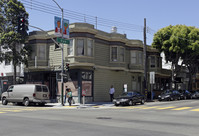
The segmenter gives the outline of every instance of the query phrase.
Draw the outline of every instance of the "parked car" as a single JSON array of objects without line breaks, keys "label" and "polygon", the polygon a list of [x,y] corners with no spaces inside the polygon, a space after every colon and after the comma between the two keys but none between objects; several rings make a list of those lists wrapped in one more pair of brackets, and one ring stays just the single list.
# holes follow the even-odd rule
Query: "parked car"
[{"label": "parked car", "polygon": [[181,98],[180,94],[181,93],[176,90],[167,90],[165,91],[158,96],[158,100],[161,101],[165,101],[163,100],[169,101],[176,100],[180,100],[180,96]]},{"label": "parked car", "polygon": [[50,93],[48,87],[46,85],[32,84],[21,84],[17,85],[12,85],[8,88],[6,92],[2,93],[1,100],[3,105],[7,105],[8,102],[17,103],[21,103],[27,106],[31,103],[37,103],[41,105],[43,105],[48,102],[50,102]]},{"label": "parked car", "polygon": [[143,95],[138,92],[132,91],[134,92],[126,92],[121,95],[113,100],[113,104],[114,102],[115,106],[124,105],[129,105],[131,106],[136,104],[137,103],[143,104],[145,103],[145,99],[144,95]]},{"label": "parked car", "polygon": [[192,93],[192,98],[196,99],[199,98],[199,91],[196,91]]},{"label": "parked car", "polygon": [[188,99],[192,99],[192,93],[187,90],[179,90],[179,91],[181,94],[181,99],[185,99],[184,100]]}]

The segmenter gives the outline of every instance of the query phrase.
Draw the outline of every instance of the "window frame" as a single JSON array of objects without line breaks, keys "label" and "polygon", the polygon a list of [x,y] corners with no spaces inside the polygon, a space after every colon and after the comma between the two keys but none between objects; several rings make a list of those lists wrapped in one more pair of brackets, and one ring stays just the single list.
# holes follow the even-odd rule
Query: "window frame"
[{"label": "window frame", "polygon": [[[125,62],[125,48],[123,47],[118,48],[120,49],[119,53],[120,57],[119,55],[120,61],[121,62]],[[123,52],[122,53],[122,51],[123,51]]]},{"label": "window frame", "polygon": [[68,44],[67,45],[67,56],[74,56],[74,39],[69,39],[70,43]]},{"label": "window frame", "polygon": [[[150,56],[150,66],[151,68],[155,68],[156,66],[156,56]],[[153,58],[155,59],[152,59]],[[153,61],[153,62],[152,63],[152,61]]]},{"label": "window frame", "polygon": [[[77,38],[76,41],[76,56],[85,56],[85,39],[83,38]],[[78,44],[79,46],[78,42],[79,40],[83,40],[83,42],[82,53],[80,55],[78,51],[79,48]],[[80,49],[81,49],[81,48],[80,47]]]},{"label": "window frame", "polygon": [[[110,61],[113,62],[118,62],[118,46],[111,46],[110,49],[111,47],[110,52]],[[115,54],[116,58],[113,58],[113,48],[116,48],[116,56]],[[114,51],[114,53],[115,53],[115,52]]]},{"label": "window frame", "polygon": [[[87,56],[92,57],[94,56],[94,44],[93,39],[88,38],[87,40],[86,47],[87,52],[86,53]],[[91,44],[91,46],[89,46],[89,41]],[[90,53],[92,54],[89,54],[89,50],[90,48]]]},{"label": "window frame", "polygon": [[[137,52],[133,50],[132,49],[130,53],[131,59],[130,58],[131,62],[131,64],[137,64]],[[132,62],[134,59],[135,61],[136,62]],[[134,56],[131,55],[135,54],[134,55]]]},{"label": "window frame", "polygon": [[[45,60],[46,58],[46,45],[39,44],[41,45],[37,45],[37,50],[36,48],[37,52],[37,59],[40,60]],[[41,49],[43,48],[43,52]],[[43,55],[42,57],[40,56]],[[42,48],[40,48],[41,46]]]}]

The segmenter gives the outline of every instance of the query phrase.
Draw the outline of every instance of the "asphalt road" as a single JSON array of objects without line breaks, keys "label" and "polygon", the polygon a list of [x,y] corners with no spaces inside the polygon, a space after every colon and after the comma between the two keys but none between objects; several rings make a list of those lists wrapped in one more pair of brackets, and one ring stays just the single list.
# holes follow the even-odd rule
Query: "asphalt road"
[{"label": "asphalt road", "polygon": [[182,100],[184,101],[161,102],[157,102],[147,103],[144,105],[117,107],[112,106],[106,107],[80,108],[81,109],[76,108],[42,107],[38,107],[8,106],[0,106],[0,136],[64,136],[68,135],[79,136],[199,136],[199,100]]}]

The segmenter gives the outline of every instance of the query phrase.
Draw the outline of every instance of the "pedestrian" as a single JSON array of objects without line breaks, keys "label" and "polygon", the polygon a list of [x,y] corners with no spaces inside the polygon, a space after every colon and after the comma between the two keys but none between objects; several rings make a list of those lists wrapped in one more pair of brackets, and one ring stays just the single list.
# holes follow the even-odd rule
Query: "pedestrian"
[{"label": "pedestrian", "polygon": [[70,88],[69,87],[67,94],[67,95],[69,106],[71,106],[72,100],[72,92]]},{"label": "pedestrian", "polygon": [[110,97],[110,101],[112,102],[114,98],[115,88],[114,90],[113,85],[111,85],[111,87],[109,91]]}]

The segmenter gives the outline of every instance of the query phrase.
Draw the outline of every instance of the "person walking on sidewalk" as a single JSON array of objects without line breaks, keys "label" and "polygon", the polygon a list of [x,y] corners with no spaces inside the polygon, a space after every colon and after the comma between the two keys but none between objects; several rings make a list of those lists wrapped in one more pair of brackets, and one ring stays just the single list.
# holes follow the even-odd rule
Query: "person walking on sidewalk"
[{"label": "person walking on sidewalk", "polygon": [[114,98],[115,88],[114,90],[113,85],[111,85],[111,87],[109,91],[110,97],[110,101],[112,102]]},{"label": "person walking on sidewalk", "polygon": [[70,88],[69,87],[67,94],[67,95],[69,106],[71,106],[72,100],[72,92]]}]

